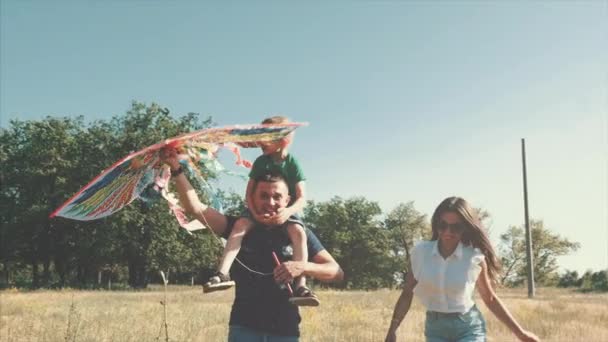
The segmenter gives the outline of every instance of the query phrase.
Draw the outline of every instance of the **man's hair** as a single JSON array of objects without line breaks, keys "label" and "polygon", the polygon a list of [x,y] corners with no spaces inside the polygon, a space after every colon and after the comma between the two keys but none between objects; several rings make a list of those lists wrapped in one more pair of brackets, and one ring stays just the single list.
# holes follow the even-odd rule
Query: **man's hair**
[{"label": "man's hair", "polygon": [[268,182],[270,183],[283,182],[286,184],[288,183],[281,173],[274,171],[271,171],[264,173],[255,178],[256,183],[261,182]]},{"label": "man's hair", "polygon": [[257,187],[260,182],[274,183],[283,182],[287,188],[289,188],[286,180],[281,173],[274,171],[269,171],[260,175],[255,178],[255,182],[253,190],[253,194],[257,191]]},{"label": "man's hair", "polygon": [[262,124],[281,124],[288,123],[290,122],[289,118],[288,118],[284,116],[274,116],[267,118],[262,121]]}]

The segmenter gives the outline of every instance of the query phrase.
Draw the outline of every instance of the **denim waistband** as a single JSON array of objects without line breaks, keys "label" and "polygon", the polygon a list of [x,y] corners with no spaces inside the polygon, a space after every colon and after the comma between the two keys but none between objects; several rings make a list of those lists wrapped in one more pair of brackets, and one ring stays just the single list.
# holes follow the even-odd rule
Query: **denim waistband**
[{"label": "denim waistband", "polygon": [[464,316],[471,312],[472,310],[476,310],[476,306],[474,304],[470,309],[463,313],[455,312],[447,312],[427,311],[427,315],[431,317],[436,319],[443,318],[454,318]]}]

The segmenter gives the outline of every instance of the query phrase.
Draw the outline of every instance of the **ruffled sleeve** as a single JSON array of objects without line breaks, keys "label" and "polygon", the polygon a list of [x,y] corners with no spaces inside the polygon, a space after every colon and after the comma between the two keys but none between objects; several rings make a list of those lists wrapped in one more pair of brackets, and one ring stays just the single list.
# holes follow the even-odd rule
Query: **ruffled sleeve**
[{"label": "ruffled sleeve", "polygon": [[411,252],[411,264],[413,275],[416,280],[419,280],[420,273],[422,268],[422,264],[424,259],[425,241],[420,241],[414,246]]},{"label": "ruffled sleeve", "polygon": [[485,260],[485,256],[481,251],[480,249],[474,247],[469,270],[469,280],[473,283],[475,283],[480,273],[482,268],[481,263]]},{"label": "ruffled sleeve", "polygon": [[479,248],[474,248],[472,259],[472,264],[475,265],[480,266],[480,265],[485,259],[485,255],[483,254]]}]

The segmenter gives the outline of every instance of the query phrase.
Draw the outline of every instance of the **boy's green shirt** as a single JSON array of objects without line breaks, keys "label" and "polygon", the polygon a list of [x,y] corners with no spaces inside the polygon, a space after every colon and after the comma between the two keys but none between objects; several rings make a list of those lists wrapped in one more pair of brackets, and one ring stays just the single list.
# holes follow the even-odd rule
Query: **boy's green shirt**
[{"label": "boy's green shirt", "polygon": [[270,172],[279,172],[285,179],[287,183],[290,197],[292,203],[295,199],[296,191],[295,187],[298,182],[306,180],[301,167],[295,158],[291,154],[287,154],[286,158],[281,162],[277,163],[268,155],[262,155],[255,160],[249,175],[252,180],[264,174]]}]

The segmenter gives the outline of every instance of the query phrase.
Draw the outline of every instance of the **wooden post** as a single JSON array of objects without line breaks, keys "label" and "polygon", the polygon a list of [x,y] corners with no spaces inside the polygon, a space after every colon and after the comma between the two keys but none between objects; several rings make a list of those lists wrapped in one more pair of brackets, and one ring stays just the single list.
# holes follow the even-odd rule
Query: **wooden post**
[{"label": "wooden post", "polygon": [[525,139],[521,139],[522,156],[523,178],[524,207],[525,215],[525,227],[526,247],[527,269],[528,298],[533,298],[535,294],[534,273],[533,264],[532,243],[532,239],[529,222],[528,198],[527,181],[526,159],[525,148]]}]

